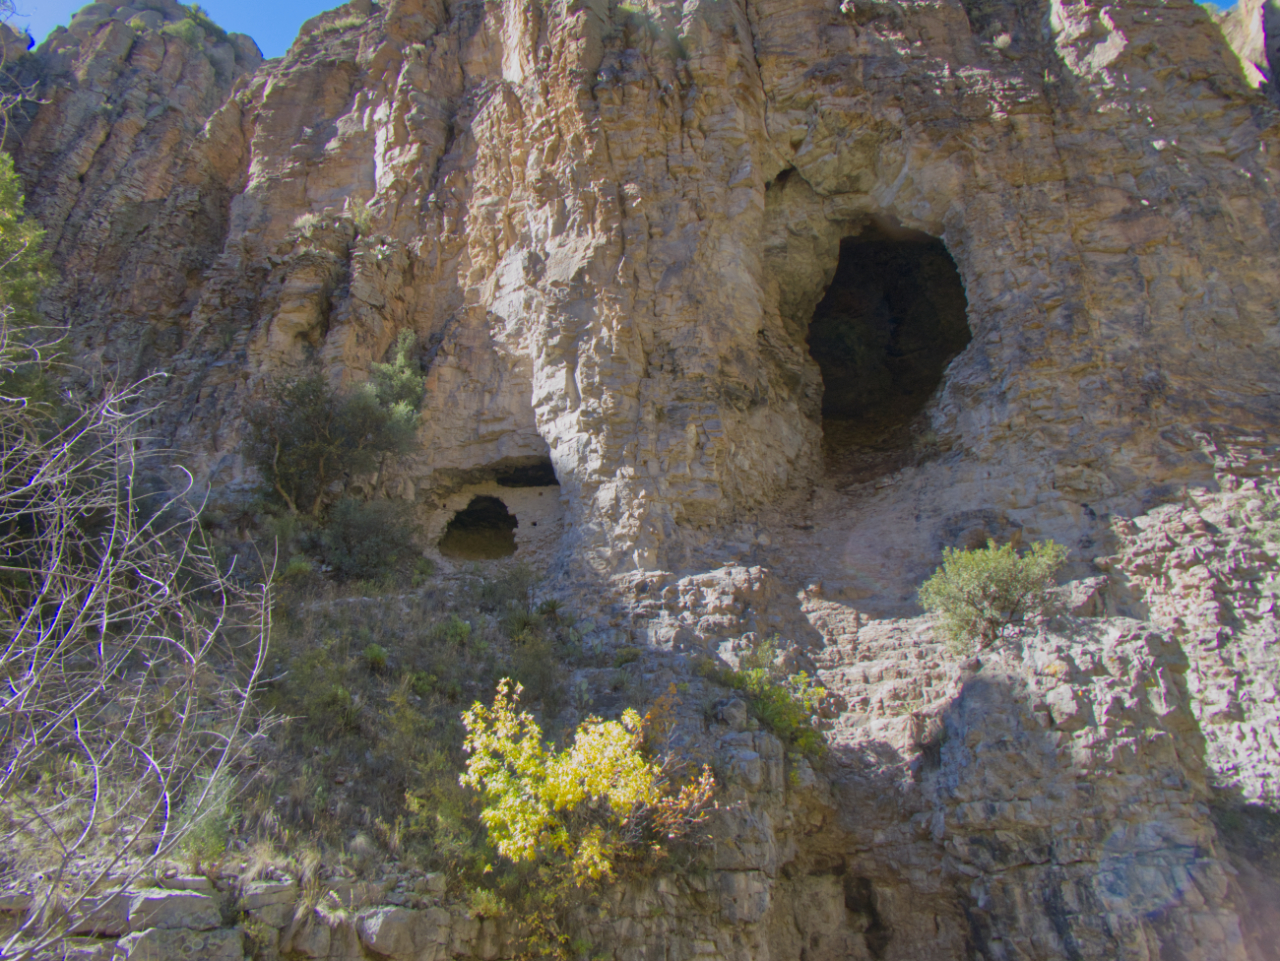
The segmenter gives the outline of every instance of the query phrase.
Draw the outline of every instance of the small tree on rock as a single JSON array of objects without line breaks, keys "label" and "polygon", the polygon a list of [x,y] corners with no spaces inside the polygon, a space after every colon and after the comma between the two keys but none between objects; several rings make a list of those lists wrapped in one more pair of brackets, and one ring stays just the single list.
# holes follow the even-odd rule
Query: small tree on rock
[{"label": "small tree on rock", "polygon": [[943,565],[922,585],[918,597],[925,610],[939,615],[939,626],[952,650],[962,654],[984,649],[998,641],[1007,627],[1022,620],[1028,612],[1041,606],[1043,593],[1068,555],[1068,549],[1050,540],[1035,543],[1029,552],[1020,557],[1011,544],[1000,546],[989,540],[986,548],[974,550],[944,549]]},{"label": "small tree on rock", "polygon": [[334,480],[374,470],[384,455],[408,452],[412,444],[425,391],[425,379],[410,358],[414,334],[402,331],[392,363],[372,365],[372,379],[348,394],[340,394],[321,372],[269,384],[267,398],[251,411],[250,454],[263,476],[291,512],[317,517],[324,507],[326,493]]}]

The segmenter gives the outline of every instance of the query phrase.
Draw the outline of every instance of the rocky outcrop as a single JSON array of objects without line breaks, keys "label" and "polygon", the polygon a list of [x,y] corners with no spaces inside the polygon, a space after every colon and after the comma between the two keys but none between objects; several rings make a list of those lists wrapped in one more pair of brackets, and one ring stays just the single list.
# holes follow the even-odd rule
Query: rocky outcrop
[{"label": "rocky outcrop", "polygon": [[1188,677],[1198,720],[1206,738],[1208,758],[1221,787],[1232,789],[1244,802],[1280,805],[1280,677],[1276,646],[1280,631],[1276,622],[1275,595],[1280,567],[1277,560],[1272,502],[1267,491],[1251,483],[1227,496],[1188,495],[1186,502],[1164,506],[1131,522],[1119,521],[1123,552],[1099,563],[1121,578],[1140,600],[1151,620],[1177,636],[1187,651],[1191,666]]},{"label": "rocky outcrop", "polygon": [[1244,0],[1227,11],[1216,16],[1222,30],[1224,38],[1239,57],[1246,78],[1254,87],[1266,84],[1271,72],[1268,62],[1265,39],[1264,20],[1269,5],[1260,0]]},{"label": "rocky outcrop", "polygon": [[[682,658],[652,652],[633,664],[634,683],[682,689],[675,717],[687,750],[713,760],[720,783],[711,847],[687,869],[611,888],[602,910],[582,916],[577,936],[625,961],[648,958],[658,944],[670,958],[932,959],[936,958],[1133,959],[1168,956],[1176,949],[1186,959],[1259,959],[1273,956],[1247,943],[1233,891],[1233,875],[1209,817],[1204,748],[1187,683],[1190,662],[1176,639],[1141,621],[1063,614],[1045,623],[1007,651],[959,662],[933,640],[928,620],[867,621],[843,604],[810,599],[807,616],[831,641],[812,657],[832,694],[828,757],[818,764],[794,754]],[[222,882],[199,891],[150,890],[125,898],[81,946],[108,945],[129,959],[232,957],[247,934],[254,956],[359,959],[370,955],[412,961],[510,957],[519,950],[518,930],[506,921],[471,917],[426,876],[385,884],[322,882],[308,898],[293,881]],[[221,927],[221,917],[240,918],[240,929]],[[1096,583],[1076,591],[1092,597]]]},{"label": "rocky outcrop", "polygon": [[[172,6],[95,4],[23,62],[44,101],[17,122],[16,160],[63,275],[45,306],[67,325],[84,376],[148,377],[157,443],[176,447],[219,504],[240,502],[258,482],[241,449],[245,409],[270,381],[318,365],[340,385],[361,381],[403,330],[413,330],[428,388],[415,451],[347,488],[412,501],[430,554],[449,521],[483,496],[521,516],[514,541],[602,623],[591,643],[644,647],[636,683],[687,685],[683,729],[718,766],[725,793],[708,867],[614,890],[606,916],[581,919],[592,940],[630,961],[666,944],[670,958],[1275,958],[1272,869],[1246,856],[1224,817],[1260,817],[1277,803],[1274,553],[1260,530],[1277,443],[1280,274],[1276,113],[1250,86],[1212,18],[1197,5],[749,0],[684,5],[356,0],[308,22],[286,58],[261,64],[247,39],[217,36]],[[1001,651],[960,663],[936,642],[914,594],[945,548],[1049,537],[1073,549],[1061,610]],[[312,957],[500,957],[506,934],[443,903],[370,899],[318,920],[279,890],[251,909],[262,949]],[[775,633],[830,688],[828,766],[792,757],[693,665]],[[160,925],[108,934],[139,956],[179,956],[216,935]],[[875,370],[855,391],[862,418],[833,414],[823,376]],[[877,249],[876,265],[929,264],[881,283],[841,261]],[[841,323],[819,338],[842,357],[814,357],[809,325],[818,306]],[[925,371],[920,341],[935,327],[948,337]],[[964,290],[932,296],[950,261]],[[933,323],[963,299],[963,324]],[[909,311],[892,304],[915,283]]]},{"label": "rocky outcrop", "polygon": [[336,379],[360,380],[403,328],[417,333],[430,384],[417,453],[376,478],[383,490],[441,512],[440,488],[455,472],[550,459],[567,501],[562,557],[601,572],[682,563],[715,531],[844,481],[823,474],[820,370],[804,344],[809,317],[836,268],[841,239],[902,225],[943,239],[965,285],[970,338],[888,470],[915,464],[910,494],[899,484],[881,501],[900,516],[920,515],[920,564],[957,510],[994,509],[1031,534],[1053,533],[1089,553],[1108,511],[1131,514],[1175,485],[1212,479],[1203,437],[1271,452],[1275,419],[1269,306],[1276,294],[1272,119],[1201,7],[1054,5],[1044,20],[1017,5],[686,4],[683,9],[398,1],[381,6],[355,2],[309,22],[288,56],[249,75],[242,50],[130,27],[100,4],[36,53],[49,93],[16,149],[34,210],[48,226],[64,281],[48,300],[52,314],[73,324],[78,355],[132,378],[159,370],[157,430],[223,493],[255,482],[239,451],[242,408],[264,381],[318,359]]}]

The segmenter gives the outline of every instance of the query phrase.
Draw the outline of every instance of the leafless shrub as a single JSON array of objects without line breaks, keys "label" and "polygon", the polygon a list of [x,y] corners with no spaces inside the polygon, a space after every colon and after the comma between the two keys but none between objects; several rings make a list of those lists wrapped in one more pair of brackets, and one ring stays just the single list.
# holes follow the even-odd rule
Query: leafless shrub
[{"label": "leafless shrub", "polygon": [[[64,934],[82,924],[104,897],[125,889],[190,841],[205,859],[219,856],[217,828],[260,738],[273,721],[257,712],[250,695],[262,671],[270,625],[269,575],[259,587],[245,587],[240,573],[221,569],[189,503],[190,477],[177,493],[145,494],[141,391],[105,389],[90,403],[67,398],[45,405],[19,393],[0,399],[0,668],[0,887],[29,895],[31,908],[0,940],[4,958],[48,957]],[[28,330],[15,336],[0,309],[0,385],[18,383],[20,368],[41,362]]]}]

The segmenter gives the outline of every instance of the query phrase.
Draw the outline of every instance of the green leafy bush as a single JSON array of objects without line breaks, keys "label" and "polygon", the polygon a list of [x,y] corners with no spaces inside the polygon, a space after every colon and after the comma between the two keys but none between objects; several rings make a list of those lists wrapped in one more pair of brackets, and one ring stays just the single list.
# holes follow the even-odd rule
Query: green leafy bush
[{"label": "green leafy bush", "polygon": [[161,28],[161,33],[181,40],[189,46],[197,48],[201,46],[205,36],[205,32],[200,24],[189,17],[178,21],[167,23]]},{"label": "green leafy bush", "polygon": [[386,670],[388,663],[388,653],[386,649],[380,645],[375,643],[367,646],[364,651],[364,659],[370,671],[374,673],[381,673]]},{"label": "green leafy bush", "polygon": [[386,573],[407,560],[414,551],[409,506],[403,502],[380,499],[366,502],[351,498],[342,498],[330,509],[325,527],[318,534],[320,556],[336,573],[349,578],[374,578]]},{"label": "green leafy bush", "polygon": [[318,724],[339,732],[353,730],[358,726],[359,714],[353,697],[345,686],[335,683],[319,693],[312,705],[311,718]]},{"label": "green leafy bush", "polygon": [[372,363],[372,388],[377,401],[388,410],[394,410],[401,405],[408,410],[415,412],[419,410],[425,397],[425,379],[411,353],[417,341],[412,331],[402,330],[398,337],[391,363]]},{"label": "green leafy bush", "polygon": [[616,650],[613,660],[613,667],[618,668],[639,661],[642,655],[641,649],[634,646],[623,646]]},{"label": "green leafy bush", "polygon": [[196,866],[215,864],[222,859],[227,847],[231,818],[231,801],[234,794],[234,784],[229,776],[222,774],[211,779],[207,777],[200,779],[193,785],[178,812],[177,823],[186,830],[178,849]]},{"label": "green leafy bush", "polygon": [[0,308],[5,310],[7,323],[12,326],[23,326],[36,321],[35,304],[40,291],[50,278],[48,254],[41,248],[44,232],[35,220],[25,216],[21,184],[14,169],[12,156],[0,152]]},{"label": "green leafy bush", "polygon": [[1043,607],[1043,593],[1068,555],[1068,549],[1050,540],[1035,543],[1029,552],[1019,556],[1012,544],[998,546],[990,540],[986,548],[973,550],[946,548],[942,566],[924,583],[919,592],[920,603],[927,610],[938,615],[940,629],[952,649],[961,654],[984,649],[998,641],[1007,627],[1019,622],[1028,614]]},{"label": "green leafy bush", "polygon": [[458,647],[465,647],[472,633],[472,627],[470,623],[462,619],[456,614],[450,614],[449,618],[435,628],[435,634],[442,640],[451,645]]},{"label": "green leafy bush", "polygon": [[819,757],[825,750],[825,741],[812,723],[819,705],[827,692],[804,672],[788,674],[776,664],[777,654],[777,639],[771,639],[760,643],[741,658],[737,670],[716,667],[711,661],[702,672],[720,683],[743,693],[750,712],[759,722],[776,735],[792,750],[809,757]]},{"label": "green leafy bush", "polygon": [[311,561],[304,556],[296,555],[290,557],[286,565],[276,575],[279,580],[283,581],[300,579],[310,575],[314,569]]},{"label": "green leafy bush", "polygon": [[372,232],[373,214],[366,201],[355,200],[349,202],[347,211],[360,236],[367,236]]},{"label": "green leafy bush", "polygon": [[265,480],[292,512],[318,516],[323,509],[326,492],[335,479],[374,470],[385,455],[406,453],[413,443],[426,382],[410,355],[415,336],[405,331],[398,341],[395,357],[390,364],[373,363],[371,380],[348,394],[338,393],[321,372],[269,384],[266,398],[251,410],[249,454]]}]

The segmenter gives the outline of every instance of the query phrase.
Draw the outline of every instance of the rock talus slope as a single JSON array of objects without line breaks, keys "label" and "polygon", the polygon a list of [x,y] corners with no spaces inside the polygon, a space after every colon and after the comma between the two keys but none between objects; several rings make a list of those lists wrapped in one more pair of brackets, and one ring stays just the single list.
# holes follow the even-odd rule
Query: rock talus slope
[{"label": "rock talus slope", "polygon": [[[845,706],[829,719],[833,763],[825,774],[791,758],[731,703],[686,719],[724,771],[726,802],[710,871],[623,891],[593,936],[624,958],[988,958],[1260,959],[1276,957],[1275,886],[1214,822],[1221,791],[1263,808],[1277,801],[1274,554],[1240,525],[1277,448],[1280,270],[1277,119],[1204,9],[1190,2],[691,0],[681,3],[359,0],[309,21],[286,57],[264,63],[248,38],[192,30],[173,3],[93,4],[19,65],[41,96],[14,124],[13,154],[62,275],[46,301],[87,374],[150,379],[155,434],[229,505],[258,483],[241,450],[246,408],[271,382],[319,364],[338,384],[361,382],[405,329],[415,333],[428,390],[414,453],[349,486],[413,502],[432,539],[475,492],[497,497],[522,469],[539,479],[509,501],[544,533],[521,540],[578,585],[611,592],[618,634],[658,649],[657,681],[690,676],[689,653],[733,655],[745,635],[785,634]],[[966,330],[923,407],[844,434],[824,407],[823,365],[810,353],[809,324],[849,251],[882,239],[919,244],[940,238],[963,283]],[[944,547],[1052,536],[1070,545],[1075,563],[1063,613],[1002,654],[960,664],[937,644],[912,599]],[[360,933],[284,939],[307,956],[354,957],[395,939],[381,914]],[[504,949],[472,930],[451,953],[492,958]],[[430,953],[442,953],[447,922],[435,918]],[[914,345],[893,340],[888,357],[907,364]]]}]

